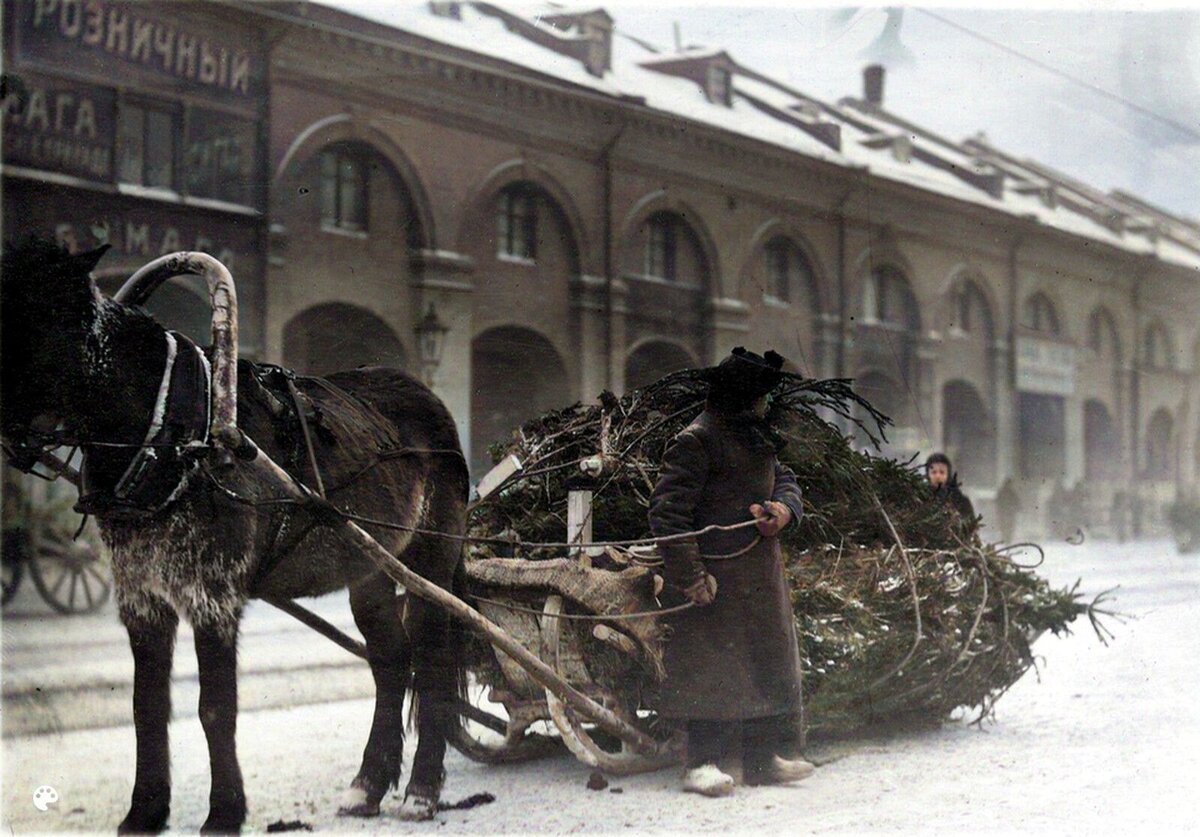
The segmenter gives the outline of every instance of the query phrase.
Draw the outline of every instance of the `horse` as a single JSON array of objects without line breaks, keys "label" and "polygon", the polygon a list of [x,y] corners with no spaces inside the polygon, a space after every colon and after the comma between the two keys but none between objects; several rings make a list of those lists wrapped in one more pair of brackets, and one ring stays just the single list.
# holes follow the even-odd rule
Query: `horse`
[{"label": "horse", "polygon": [[325,505],[285,503],[263,480],[206,441],[209,353],[163,327],[143,309],[104,296],[90,275],[107,248],[73,254],[47,239],[30,239],[5,249],[0,277],[3,367],[0,379],[0,436],[19,467],[55,445],[79,446],[84,454],[79,510],[94,514],[112,558],[115,598],[134,659],[133,718],[136,736],[136,771],[129,811],[118,827],[120,833],[160,832],[168,823],[171,791],[169,759],[170,673],[179,618],[193,626],[200,681],[199,716],[208,744],[212,787],[203,832],[239,832],[248,811],[235,743],[237,712],[236,654],[240,616],[248,600],[317,596],[348,587],[353,617],[364,638],[376,692],[373,721],[358,773],[343,794],[339,815],[378,816],[382,798],[400,782],[404,736],[403,703],[411,688],[418,743],[400,814],[405,819],[431,819],[439,804],[446,744],[465,685],[461,629],[447,614],[413,595],[398,595],[397,586],[340,536],[329,512],[358,514],[373,537],[408,567],[447,590],[462,591],[466,582],[460,537],[465,531],[469,482],[455,426],[446,407],[426,386],[399,370],[369,366],[317,378],[240,360],[236,369],[238,427],[305,485],[321,484]]}]

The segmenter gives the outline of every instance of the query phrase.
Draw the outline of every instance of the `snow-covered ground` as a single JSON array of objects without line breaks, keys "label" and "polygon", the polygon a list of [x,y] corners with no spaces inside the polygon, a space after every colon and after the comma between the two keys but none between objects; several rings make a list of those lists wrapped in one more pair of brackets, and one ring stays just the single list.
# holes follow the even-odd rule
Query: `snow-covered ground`
[{"label": "snow-covered ground", "polygon": [[[608,791],[587,790],[588,770],[569,758],[506,768],[478,766],[453,753],[448,757],[447,801],[487,790],[497,801],[471,810],[446,812],[433,824],[409,825],[394,818],[399,799],[388,799],[382,818],[368,822],[336,818],[336,796],[354,774],[370,722],[371,702],[362,699],[242,712],[239,724],[239,747],[251,810],[247,831],[261,831],[276,820],[302,820],[319,830],[348,832],[410,830],[433,832],[783,831],[820,833],[1033,831],[1072,834],[1193,831],[1200,828],[1200,710],[1195,699],[1200,682],[1200,559],[1179,557],[1167,542],[1120,545],[1089,543],[1082,546],[1053,545],[1042,572],[1061,585],[1082,577],[1089,593],[1119,584],[1119,609],[1137,618],[1114,627],[1117,639],[1104,648],[1083,620],[1070,638],[1045,637],[1037,643],[1041,676],[1028,675],[999,702],[995,721],[980,728],[951,723],[938,731],[857,743],[796,787],[739,789],[730,799],[710,800],[681,794],[676,770],[613,781]],[[124,812],[133,776],[134,736],[128,725],[9,737],[3,740],[3,827],[13,833],[64,830],[111,831]],[[207,758],[201,728],[189,709],[181,706],[172,728],[174,778],[173,831],[195,831],[205,817],[208,785]],[[270,664],[271,640],[250,643],[242,657],[243,669]],[[57,809],[38,812],[31,797],[39,785],[53,785],[61,796]],[[305,636],[287,633],[286,644],[308,643]],[[190,643],[180,642],[180,662],[190,655]]]}]

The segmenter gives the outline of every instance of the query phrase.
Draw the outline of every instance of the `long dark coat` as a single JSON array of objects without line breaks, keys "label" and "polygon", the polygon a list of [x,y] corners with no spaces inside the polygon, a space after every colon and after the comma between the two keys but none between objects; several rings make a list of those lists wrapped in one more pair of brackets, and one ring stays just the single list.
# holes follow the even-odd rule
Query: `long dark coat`
[{"label": "long dark coat", "polygon": [[[656,706],[662,716],[692,719],[731,720],[800,713],[800,662],[793,615],[777,537],[765,538],[743,555],[726,559],[702,558],[738,552],[752,542],[758,531],[752,527],[732,532],[714,532],[698,538],[698,544],[676,545],[663,550],[667,578],[683,584],[698,572],[697,549],[704,569],[718,580],[718,592],[712,605],[689,609],[670,618],[671,634],[664,649],[667,675]],[[733,524],[748,520],[750,504],[772,499],[786,504],[797,522],[802,512],[800,489],[792,472],[780,464],[771,449],[754,443],[736,419],[707,411],[679,434],[664,456],[661,474],[650,502],[650,527],[656,536],[694,531],[711,524]]]}]

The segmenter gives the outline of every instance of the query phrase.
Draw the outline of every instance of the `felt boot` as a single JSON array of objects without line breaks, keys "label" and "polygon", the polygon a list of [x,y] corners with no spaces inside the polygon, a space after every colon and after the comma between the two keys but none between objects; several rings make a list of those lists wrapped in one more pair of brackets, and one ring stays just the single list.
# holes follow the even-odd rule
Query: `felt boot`
[{"label": "felt boot", "polygon": [[707,764],[686,770],[683,781],[683,790],[711,797],[727,796],[733,793],[735,784],[733,778],[719,769],[715,764]]}]

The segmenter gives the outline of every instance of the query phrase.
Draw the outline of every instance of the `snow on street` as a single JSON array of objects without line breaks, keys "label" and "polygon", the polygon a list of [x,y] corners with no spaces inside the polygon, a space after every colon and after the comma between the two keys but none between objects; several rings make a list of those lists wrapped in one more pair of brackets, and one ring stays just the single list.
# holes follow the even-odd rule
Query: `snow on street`
[{"label": "snow on street", "polygon": [[[937,731],[858,742],[808,780],[793,787],[740,788],[732,798],[712,800],[681,794],[676,770],[612,781],[608,791],[587,790],[588,770],[567,756],[523,767],[483,767],[450,752],[445,800],[453,802],[483,790],[495,794],[496,802],[469,810],[445,812],[431,825],[397,821],[398,796],[385,801],[383,817],[368,822],[335,817],[337,795],[354,775],[369,726],[372,701],[361,699],[245,711],[240,715],[238,741],[250,808],[246,831],[262,832],[274,820],[303,820],[317,830],[355,832],[408,830],[435,833],[785,830],[804,833],[1037,831],[1071,834],[1192,831],[1200,827],[1200,712],[1195,695],[1200,683],[1200,559],[1178,556],[1167,542],[1118,545],[1090,542],[1082,546],[1052,545],[1041,572],[1061,586],[1083,577],[1082,589],[1092,594],[1119,583],[1117,609],[1137,617],[1123,625],[1112,623],[1117,639],[1104,648],[1082,618],[1069,638],[1043,637],[1034,648],[1041,657],[1040,678],[1031,672],[998,702],[996,721],[978,728],[954,722]],[[130,725],[12,735],[6,685],[2,826],[13,833],[67,830],[112,831],[124,813],[133,778],[134,735]],[[174,784],[171,827],[175,832],[195,832],[206,816],[208,776],[206,748],[193,706],[182,706],[179,696],[172,729]],[[300,646],[329,644],[316,635],[288,632],[284,638],[246,642],[241,669],[270,668],[274,656],[298,654]],[[51,784],[61,796],[57,807],[42,814],[31,803],[35,787]],[[190,643],[180,638],[177,671],[194,671]],[[5,678],[18,678],[5,636]],[[307,677],[332,678],[339,669],[315,668]],[[125,661],[127,648],[114,646],[104,651]],[[60,620],[43,625],[48,631],[69,623]],[[81,655],[79,666],[100,664]]]}]

